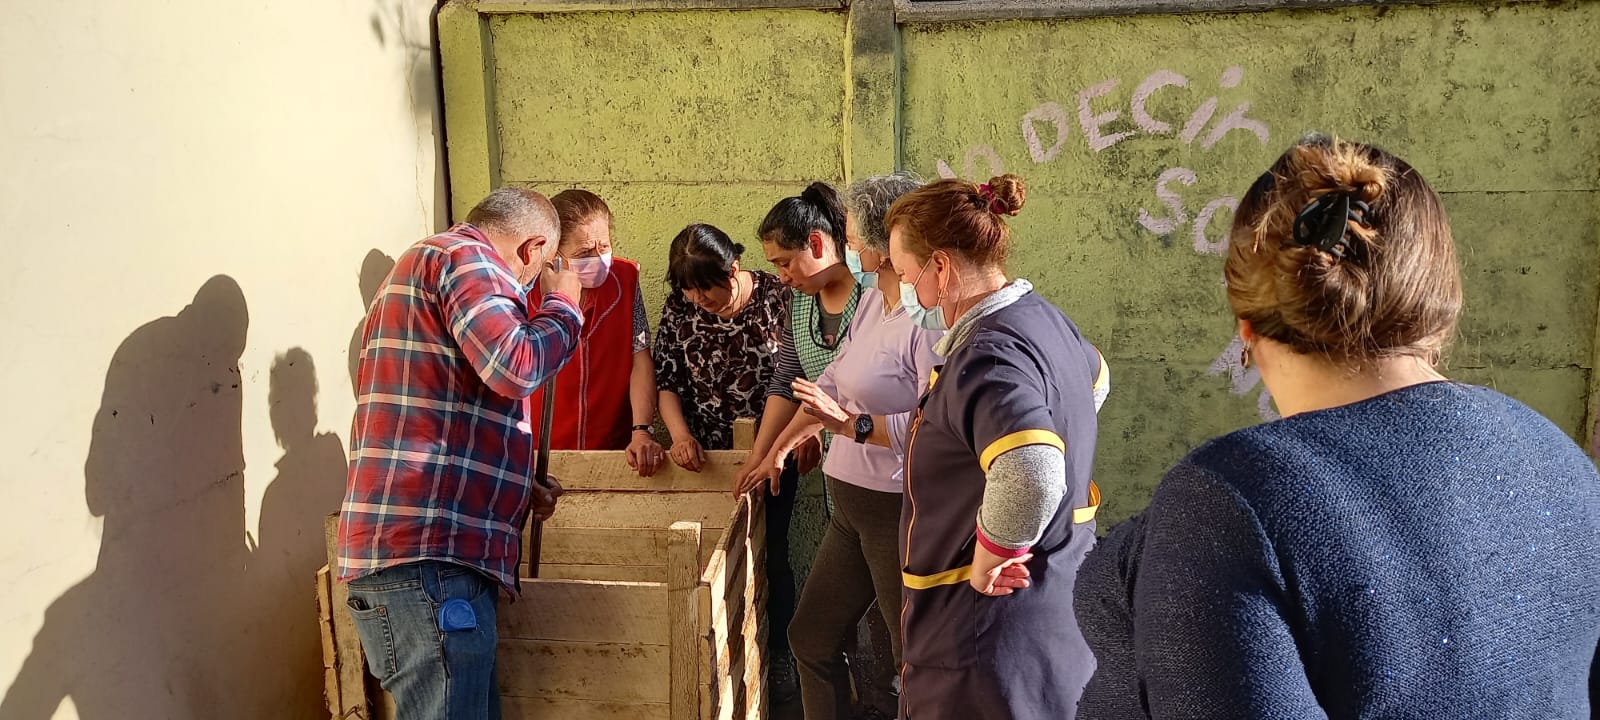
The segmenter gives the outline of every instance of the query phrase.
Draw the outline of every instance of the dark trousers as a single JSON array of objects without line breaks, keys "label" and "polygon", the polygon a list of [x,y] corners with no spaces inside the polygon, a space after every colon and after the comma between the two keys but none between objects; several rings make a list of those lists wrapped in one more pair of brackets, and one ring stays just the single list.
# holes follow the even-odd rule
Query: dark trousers
[{"label": "dark trousers", "polygon": [[796,597],[796,580],[790,560],[789,533],[800,476],[791,459],[785,464],[781,476],[781,490],[779,494],[765,498],[766,542],[766,567],[768,586],[767,608],[769,623],[769,663],[787,658],[791,651],[788,630],[795,613]]},{"label": "dark trousers", "polygon": [[[806,720],[848,720],[851,716],[851,681],[844,653],[854,645],[861,619],[876,603],[886,625],[896,666],[900,652],[900,600],[901,578],[898,548],[898,533],[902,496],[898,493],[874,491],[830,478],[826,482],[835,507],[789,631],[797,662]],[[880,688],[862,688],[862,697],[891,695],[892,675],[879,675]]]}]

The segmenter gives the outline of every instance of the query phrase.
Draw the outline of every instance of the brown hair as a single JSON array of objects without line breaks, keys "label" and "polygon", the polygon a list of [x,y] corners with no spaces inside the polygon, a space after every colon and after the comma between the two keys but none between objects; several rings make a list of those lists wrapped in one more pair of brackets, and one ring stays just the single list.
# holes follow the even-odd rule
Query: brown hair
[{"label": "brown hair", "polygon": [[1224,270],[1230,303],[1237,318],[1250,321],[1255,332],[1305,354],[1319,354],[1336,363],[1358,368],[1372,360],[1410,355],[1436,361],[1454,333],[1463,300],[1451,228],[1438,196],[1416,170],[1404,161],[1376,147],[1311,134],[1286,151],[1250,189],[1236,211]]},{"label": "brown hair", "polygon": [[609,207],[598,195],[586,190],[574,188],[562,191],[549,199],[559,217],[562,237],[566,237],[578,227],[587,223],[598,217],[603,217],[610,229],[613,219]]},{"label": "brown hair", "polygon": [[974,263],[986,266],[1003,265],[1008,251],[1010,230],[1002,215],[1018,215],[1026,200],[1026,189],[1021,177],[1007,174],[993,178],[983,186],[959,179],[940,180],[905,194],[892,205],[884,219],[884,225],[888,232],[900,228],[906,251],[924,259],[939,250],[955,253]]}]

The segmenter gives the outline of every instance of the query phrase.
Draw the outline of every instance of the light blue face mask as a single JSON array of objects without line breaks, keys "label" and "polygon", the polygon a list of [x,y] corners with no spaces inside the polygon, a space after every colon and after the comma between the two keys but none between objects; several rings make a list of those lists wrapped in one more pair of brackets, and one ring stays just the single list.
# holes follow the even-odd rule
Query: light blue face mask
[{"label": "light blue face mask", "polygon": [[864,272],[862,266],[862,258],[858,252],[847,248],[844,254],[844,262],[853,275],[860,275]]},{"label": "light blue face mask", "polygon": [[931,259],[924,265],[915,282],[900,281],[901,296],[899,301],[909,317],[915,325],[924,329],[935,331],[945,331],[949,329],[944,317],[943,310],[937,307],[927,308],[922,306],[917,296],[917,286],[931,263]]}]

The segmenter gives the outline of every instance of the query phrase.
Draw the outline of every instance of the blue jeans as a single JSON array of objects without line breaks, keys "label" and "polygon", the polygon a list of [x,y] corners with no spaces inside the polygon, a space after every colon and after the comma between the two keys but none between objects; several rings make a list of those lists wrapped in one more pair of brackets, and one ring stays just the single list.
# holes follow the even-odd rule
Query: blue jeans
[{"label": "blue jeans", "polygon": [[[371,672],[396,701],[398,720],[499,720],[500,704],[495,672],[497,638],[496,619],[498,585],[483,574],[463,566],[437,561],[423,561],[393,567],[350,581],[348,602]],[[445,601],[458,598],[469,601],[478,625],[476,629],[442,632],[438,618],[439,608]]]}]

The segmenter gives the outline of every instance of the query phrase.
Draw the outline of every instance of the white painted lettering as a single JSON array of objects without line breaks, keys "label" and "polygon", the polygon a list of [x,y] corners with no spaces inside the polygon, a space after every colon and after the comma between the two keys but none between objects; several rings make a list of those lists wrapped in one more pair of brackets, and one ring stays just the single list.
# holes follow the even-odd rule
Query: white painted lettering
[{"label": "white painted lettering", "polygon": [[[1068,137],[1071,121],[1065,110],[1056,102],[1045,102],[1025,115],[1022,120],[1022,132],[1032,160],[1036,163],[1045,163],[1054,159],[1059,153]],[[1046,122],[1054,125],[1055,141],[1048,149],[1043,146],[1036,123]]]},{"label": "white painted lettering", "polygon": [[1101,135],[1101,128],[1120,117],[1120,111],[1112,110],[1096,115],[1089,104],[1091,100],[1108,94],[1117,87],[1120,81],[1113,78],[1086,89],[1079,94],[1078,99],[1079,120],[1091,150],[1099,152],[1134,134],[1128,131],[1106,135]]},{"label": "white painted lettering", "polygon": [[1130,107],[1130,112],[1137,126],[1149,134],[1157,135],[1169,133],[1172,129],[1172,124],[1157,119],[1149,114],[1146,105],[1156,91],[1168,86],[1188,87],[1189,80],[1182,75],[1166,70],[1158,70],[1145,79],[1135,90]]},{"label": "white painted lettering", "polygon": [[1187,222],[1188,218],[1181,196],[1175,191],[1168,188],[1170,182],[1177,181],[1185,185],[1192,185],[1197,181],[1194,171],[1179,167],[1165,170],[1157,179],[1155,194],[1171,211],[1171,218],[1159,218],[1152,216],[1148,210],[1141,206],[1137,220],[1141,226],[1158,235],[1165,235],[1171,233],[1179,226]]}]

